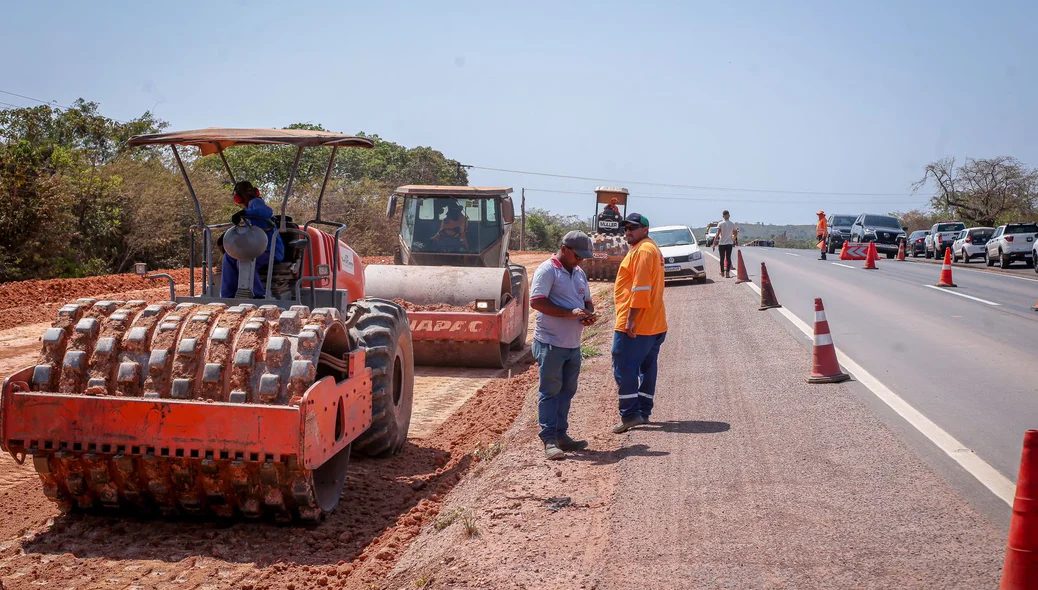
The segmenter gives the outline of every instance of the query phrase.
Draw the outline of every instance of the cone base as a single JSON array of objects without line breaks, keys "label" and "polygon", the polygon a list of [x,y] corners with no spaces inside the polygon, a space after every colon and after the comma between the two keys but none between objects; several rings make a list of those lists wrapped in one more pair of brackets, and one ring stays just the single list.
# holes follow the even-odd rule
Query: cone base
[{"label": "cone base", "polygon": [[846,381],[850,379],[850,375],[843,373],[829,376],[814,375],[807,377],[806,381],[809,383],[838,383]]},{"label": "cone base", "polygon": [[945,288],[953,288],[957,287],[957,285],[953,283],[938,283],[934,286]]},{"label": "cone base", "polygon": [[781,308],[782,306],[783,305],[777,303],[775,304],[767,305],[763,305],[758,309],[761,311],[774,308]]},{"label": "cone base", "polygon": [[1034,311],[1038,311],[1038,306],[1034,307],[1030,308]]},{"label": "cone base", "polygon": [[864,270],[877,270],[878,268],[877,266],[874,266],[870,267],[863,267]]},{"label": "cone base", "polygon": [[737,279],[736,284],[744,283],[746,282],[750,282],[749,279]]}]

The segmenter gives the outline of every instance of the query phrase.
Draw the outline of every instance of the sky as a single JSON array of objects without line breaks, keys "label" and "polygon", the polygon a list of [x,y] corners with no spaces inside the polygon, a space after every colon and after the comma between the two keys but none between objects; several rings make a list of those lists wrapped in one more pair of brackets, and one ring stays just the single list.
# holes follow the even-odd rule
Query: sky
[{"label": "sky", "polygon": [[[373,133],[406,146],[430,146],[471,167],[470,184],[526,189],[527,207],[590,216],[596,185],[622,185],[631,191],[629,210],[645,214],[654,225],[677,223],[702,226],[728,208],[739,222],[814,223],[817,209],[845,213],[904,211],[927,206],[929,192],[910,193],[927,163],[941,157],[1011,156],[1038,166],[1038,47],[1037,2],[885,1],[536,2],[119,2],[5,1],[0,26],[0,102],[22,106],[37,104],[10,92],[66,106],[80,97],[100,103],[102,113],[124,121],[151,110],[174,130],[207,127],[280,127],[296,122],[316,122],[334,131]],[[582,179],[494,171],[487,168],[578,177]]]}]

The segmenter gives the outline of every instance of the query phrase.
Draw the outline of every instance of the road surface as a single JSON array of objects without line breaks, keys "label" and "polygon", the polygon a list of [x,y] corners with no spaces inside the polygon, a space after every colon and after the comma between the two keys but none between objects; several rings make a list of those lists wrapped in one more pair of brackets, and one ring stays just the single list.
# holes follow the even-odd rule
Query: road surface
[{"label": "road surface", "polygon": [[741,248],[751,279],[759,285],[760,263],[765,262],[780,303],[809,325],[813,324],[815,296],[823,299],[835,345],[898,395],[1010,480],[1016,480],[1024,431],[1035,427],[1038,405],[1034,359],[1038,353],[1038,313],[1032,310],[1038,298],[1038,280],[1021,273],[1002,273],[968,269],[956,264],[953,269],[954,289],[935,289],[941,268],[936,265],[880,259],[877,270],[863,270],[863,261],[818,260],[815,251],[763,248]]}]

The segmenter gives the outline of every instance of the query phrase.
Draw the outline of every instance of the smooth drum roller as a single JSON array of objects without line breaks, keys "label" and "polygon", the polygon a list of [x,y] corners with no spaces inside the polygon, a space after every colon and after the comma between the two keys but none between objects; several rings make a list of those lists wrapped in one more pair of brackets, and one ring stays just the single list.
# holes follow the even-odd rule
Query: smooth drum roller
[{"label": "smooth drum roller", "polygon": [[[461,311],[439,310],[408,312],[414,339],[414,358],[417,365],[503,368],[507,360],[509,342],[500,342],[500,331],[504,329],[501,313],[477,312],[472,303],[482,300],[495,302],[494,311],[498,312],[512,297],[511,282],[507,268],[474,268],[439,266],[401,266],[373,265],[365,268],[365,291],[370,296],[386,299],[400,299],[419,306],[443,304],[465,309]],[[495,324],[496,330],[487,330],[485,338],[477,339],[468,334],[459,339],[458,326],[469,331],[473,325],[482,329]],[[459,314],[466,314],[475,319],[463,322],[458,321]],[[451,329],[438,329],[449,324]]]},{"label": "smooth drum roller", "polygon": [[504,296],[511,291],[507,268],[474,268],[439,266],[406,266],[372,265],[365,268],[365,291],[367,296],[385,299],[401,299],[419,306],[442,304],[471,309],[474,301],[481,300],[491,300],[496,302],[498,308],[505,303]]}]

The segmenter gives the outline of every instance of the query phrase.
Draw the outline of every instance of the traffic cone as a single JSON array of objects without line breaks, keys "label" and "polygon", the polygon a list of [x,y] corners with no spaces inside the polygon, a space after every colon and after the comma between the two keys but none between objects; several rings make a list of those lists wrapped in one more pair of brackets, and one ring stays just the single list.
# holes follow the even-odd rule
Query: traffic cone
[{"label": "traffic cone", "polygon": [[738,266],[737,273],[737,279],[736,284],[750,281],[741,253],[740,249],[737,253],[737,262]]},{"label": "traffic cone", "polygon": [[783,307],[778,302],[776,297],[764,261],[761,264],[761,305],[758,310],[763,310]]},{"label": "traffic cone", "polygon": [[1005,557],[1004,562],[1000,590],[1018,590],[1038,588],[1038,430],[1028,430],[1025,434]]},{"label": "traffic cone", "polygon": [[848,241],[844,241],[839,257],[840,260],[849,260],[850,256],[848,252]]},{"label": "traffic cone", "polygon": [[874,242],[869,242],[867,249],[865,264],[863,268],[869,270],[877,269],[876,260],[878,255],[875,246]]},{"label": "traffic cone", "polygon": [[896,259],[899,261],[905,261],[905,245],[903,241],[899,242],[899,247]]},{"label": "traffic cone", "polygon": [[838,383],[851,379],[848,374],[841,372],[821,298],[815,298],[815,313],[813,359],[812,373],[807,379],[807,383]]},{"label": "traffic cone", "polygon": [[952,273],[951,248],[945,249],[945,258],[942,266],[942,270],[939,281],[935,286],[942,287],[958,287],[953,282]]}]

